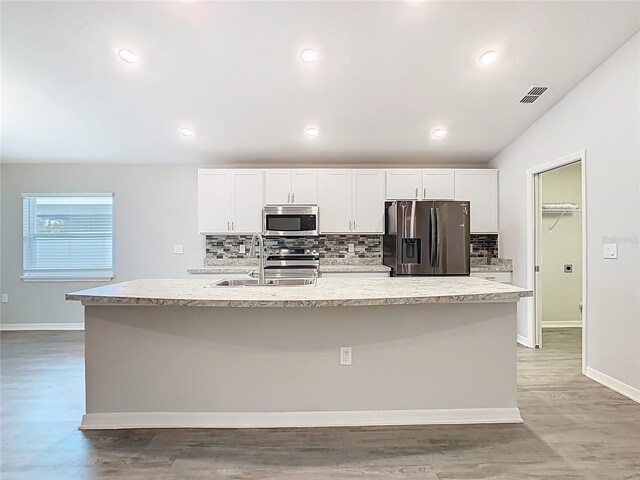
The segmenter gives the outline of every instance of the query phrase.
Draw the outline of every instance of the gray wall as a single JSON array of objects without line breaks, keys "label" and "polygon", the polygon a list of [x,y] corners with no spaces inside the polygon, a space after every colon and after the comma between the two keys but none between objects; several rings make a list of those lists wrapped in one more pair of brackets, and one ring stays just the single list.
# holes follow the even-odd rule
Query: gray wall
[{"label": "gray wall", "polygon": [[[490,165],[500,170],[500,251],[503,256],[514,259],[514,284],[526,286],[527,234],[526,170],[586,149],[586,210],[587,248],[587,366],[635,388],[640,388],[640,253],[639,249],[640,155],[640,33],[638,33],[601,65],[493,160]],[[518,334],[528,336],[526,302],[519,302]],[[619,243],[619,260],[603,260],[603,243]]]},{"label": "gray wall", "polygon": [[[3,324],[34,323],[83,323],[83,311],[79,303],[64,301],[64,293],[105,284],[93,282],[23,282],[20,278],[22,271],[22,193],[85,192],[114,192],[114,283],[137,278],[171,278],[186,277],[186,268],[202,265],[204,256],[204,239],[197,232],[197,166],[156,166],[122,165],[89,166],[77,165],[32,165],[2,164],[1,169],[1,233],[2,239],[1,277],[2,293],[9,294],[9,303],[1,304]],[[184,255],[173,255],[173,244],[184,244]]]}]

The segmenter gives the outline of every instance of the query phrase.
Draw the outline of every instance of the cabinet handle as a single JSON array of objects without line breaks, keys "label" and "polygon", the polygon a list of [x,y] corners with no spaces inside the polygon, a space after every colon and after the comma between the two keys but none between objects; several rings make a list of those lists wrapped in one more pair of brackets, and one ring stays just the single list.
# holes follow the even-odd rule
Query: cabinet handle
[{"label": "cabinet handle", "polygon": [[426,190],[426,186],[423,190],[423,199],[426,199],[427,195]]},{"label": "cabinet handle", "polygon": [[295,202],[294,197],[295,199],[295,193],[292,193],[291,196],[291,203],[294,203]]},{"label": "cabinet handle", "polygon": [[353,220],[353,230],[356,230],[356,222],[357,221]]},{"label": "cabinet handle", "polygon": [[416,188],[415,191],[415,196],[417,200],[418,196],[419,188]]},{"label": "cabinet handle", "polygon": [[227,230],[230,230],[230,223],[231,222],[227,221]]},{"label": "cabinet handle", "polygon": [[234,230],[235,230],[235,226],[233,220],[231,223],[231,229]]},{"label": "cabinet handle", "polygon": [[291,203],[291,193],[288,193],[287,199],[287,203]]},{"label": "cabinet handle", "polygon": [[352,222],[350,219],[349,224],[349,230],[352,230]]},{"label": "cabinet handle", "polygon": [[485,279],[490,280],[492,280],[496,278],[495,276],[486,276]]}]

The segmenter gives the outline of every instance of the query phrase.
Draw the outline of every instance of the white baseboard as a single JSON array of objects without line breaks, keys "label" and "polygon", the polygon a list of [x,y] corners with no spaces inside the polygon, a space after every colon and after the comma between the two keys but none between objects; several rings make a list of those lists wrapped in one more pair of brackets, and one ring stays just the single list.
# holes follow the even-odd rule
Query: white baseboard
[{"label": "white baseboard", "polygon": [[33,331],[56,330],[84,330],[84,323],[26,323],[12,324],[2,323],[0,326],[0,331]]},{"label": "white baseboard", "polygon": [[622,382],[588,366],[587,365],[585,374],[587,377],[627,397],[636,402],[640,403],[640,389],[631,386]]},{"label": "white baseboard", "polygon": [[582,320],[569,320],[567,321],[560,321],[542,322],[542,329],[557,328],[582,328]]},{"label": "white baseboard", "polygon": [[517,334],[517,342],[522,345],[530,348],[534,348],[535,345],[532,344],[527,337],[525,337],[519,334]]},{"label": "white baseboard", "polygon": [[457,424],[517,423],[523,422],[518,408],[478,408],[474,409],[397,410],[381,411],[331,411],[309,412],[170,412],[90,413],[84,415],[80,426],[80,430],[103,429],[162,428],[258,428],[303,427],[368,426],[404,425]]}]

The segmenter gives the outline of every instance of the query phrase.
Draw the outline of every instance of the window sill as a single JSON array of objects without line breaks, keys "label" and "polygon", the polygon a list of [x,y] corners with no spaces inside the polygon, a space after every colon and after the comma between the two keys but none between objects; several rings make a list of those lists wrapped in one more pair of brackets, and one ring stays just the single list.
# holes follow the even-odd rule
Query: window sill
[{"label": "window sill", "polygon": [[21,276],[20,278],[25,282],[92,282],[108,282],[113,280],[113,276],[80,277],[62,276]]}]

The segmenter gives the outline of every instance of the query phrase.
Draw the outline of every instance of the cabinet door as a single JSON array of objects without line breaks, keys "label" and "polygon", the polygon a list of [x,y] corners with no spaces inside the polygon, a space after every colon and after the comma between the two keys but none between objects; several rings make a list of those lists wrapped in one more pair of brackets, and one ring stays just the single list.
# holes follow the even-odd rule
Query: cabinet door
[{"label": "cabinet door", "polygon": [[317,171],[312,169],[299,169],[297,170],[291,170],[291,177],[292,191],[291,203],[298,204],[317,204],[318,200],[317,191]]},{"label": "cabinet door", "polygon": [[498,233],[498,177],[497,170],[468,169],[468,170],[455,170],[455,200],[461,200],[470,201],[470,225],[471,233]]},{"label": "cabinet door", "polygon": [[233,212],[232,223],[232,230],[234,234],[262,232],[263,186],[262,170],[236,170],[231,174],[232,184],[232,199]]},{"label": "cabinet door", "polygon": [[274,205],[291,203],[291,170],[270,169],[265,172],[265,204],[270,205]]},{"label": "cabinet door", "polygon": [[455,179],[454,170],[440,169],[428,169],[423,171],[422,184],[422,198],[426,200],[454,200],[455,184]]},{"label": "cabinet door", "polygon": [[350,233],[352,222],[352,186],[351,171],[346,169],[341,169],[337,170],[318,170],[318,190],[319,224],[321,233]]},{"label": "cabinet door", "polygon": [[198,169],[198,230],[200,234],[213,233],[227,233],[230,231],[231,219],[231,192],[230,175],[228,170],[210,169]]},{"label": "cabinet door", "polygon": [[386,200],[401,200],[418,199],[421,195],[422,171],[418,169],[395,169],[386,171]]},{"label": "cabinet door", "polygon": [[352,226],[354,231],[362,233],[383,233],[384,206],[385,198],[385,180],[384,171],[380,170],[352,170],[353,186],[353,222]]}]

